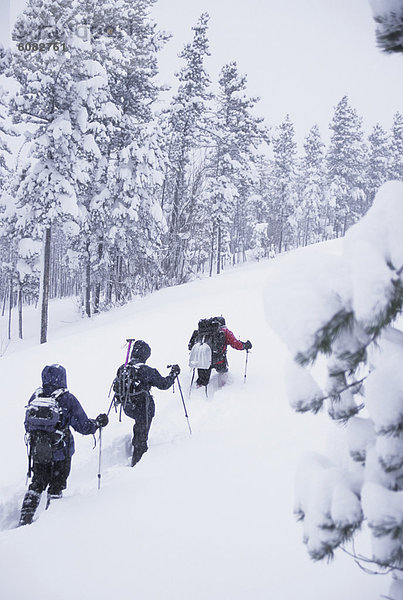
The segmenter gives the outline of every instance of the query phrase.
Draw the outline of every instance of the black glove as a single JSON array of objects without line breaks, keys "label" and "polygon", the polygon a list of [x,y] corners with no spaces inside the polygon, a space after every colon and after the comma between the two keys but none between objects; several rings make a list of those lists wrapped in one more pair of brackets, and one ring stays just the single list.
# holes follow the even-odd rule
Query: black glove
[{"label": "black glove", "polygon": [[177,377],[180,373],[180,369],[179,365],[175,364],[171,366],[170,376]]},{"label": "black glove", "polygon": [[108,424],[109,420],[108,416],[106,414],[102,413],[96,417],[95,422],[98,428],[100,428],[104,427]]},{"label": "black glove", "polygon": [[250,350],[252,348],[252,344],[248,339],[245,343],[244,341],[244,349],[246,350]]}]

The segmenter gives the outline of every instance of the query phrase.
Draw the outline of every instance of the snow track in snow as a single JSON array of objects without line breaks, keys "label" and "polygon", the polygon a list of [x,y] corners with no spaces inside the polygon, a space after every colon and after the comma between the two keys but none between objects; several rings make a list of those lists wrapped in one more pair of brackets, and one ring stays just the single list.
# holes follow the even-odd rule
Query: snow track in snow
[{"label": "snow track in snow", "polygon": [[[158,292],[105,315],[72,325],[70,330],[49,332],[50,343],[35,347],[30,339],[1,360],[2,374],[0,378],[3,417],[0,422],[0,454],[2,461],[0,532],[0,596],[8,600],[21,600],[25,597],[66,600],[76,596],[107,600],[111,598],[151,600],[265,600],[273,598],[284,600],[338,600],[348,598],[375,600],[383,584],[364,575],[343,555],[332,566],[311,563],[301,540],[302,530],[293,517],[295,467],[304,451],[321,451],[326,441],[325,418],[294,414],[286,402],[284,376],[285,348],[265,323],[262,290],[270,273],[270,261],[240,267],[210,280],[202,280]],[[7,531],[16,522],[25,487],[26,459],[23,428],[24,406],[33,389],[38,385],[41,370],[46,363],[58,362],[66,366],[69,390],[78,397],[90,418],[107,410],[110,402],[107,393],[118,366],[124,361],[124,339],[131,336],[149,341],[153,351],[148,363],[166,374],[166,364],[178,362],[183,369],[180,376],[193,434],[189,435],[179,392],[155,390],[156,415],[152,425],[148,451],[134,469],[128,467],[132,421],[111,411],[109,425],[103,430],[101,491],[97,490],[98,448],[93,449],[92,437],[75,434],[76,450],[65,498],[38,512],[38,519],[30,526]],[[252,340],[246,385],[243,380],[246,353],[228,349],[232,382],[217,390],[213,375],[208,398],[200,388],[188,396],[191,373],[187,367],[187,342],[200,317],[223,314],[236,337]],[[305,250],[308,261],[311,252],[324,252],[324,248]]]}]

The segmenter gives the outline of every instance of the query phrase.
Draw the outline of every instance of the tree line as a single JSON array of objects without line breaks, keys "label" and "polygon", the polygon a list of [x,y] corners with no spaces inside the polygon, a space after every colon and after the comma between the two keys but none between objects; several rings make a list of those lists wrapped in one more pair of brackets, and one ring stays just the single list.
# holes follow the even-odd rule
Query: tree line
[{"label": "tree line", "polygon": [[[19,86],[14,94],[1,91],[0,100],[0,295],[3,313],[19,304],[19,333],[22,338],[22,305],[40,302],[42,318],[41,342],[46,341],[48,298],[81,295],[83,313],[87,316],[161,287],[185,282],[199,273],[218,273],[226,266],[252,257],[258,259],[306,244],[340,236],[367,211],[380,184],[403,175],[403,116],[397,112],[390,133],[377,124],[367,139],[363,133],[362,120],[345,96],[335,108],[328,147],[323,143],[320,130],[315,124],[305,138],[302,154],[298,153],[293,122],[288,115],[278,127],[269,127],[257,113],[258,99],[247,94],[247,76],[240,73],[235,61],[222,66],[218,82],[213,82],[205,66],[209,51],[207,13],[201,15],[180,55],[181,65],[170,105],[161,106],[163,87],[156,83],[158,52],[169,38],[148,16],[154,0],[103,2],[101,7],[93,0],[66,5],[62,0],[29,0],[13,31],[14,48],[0,51],[0,70]],[[22,141],[14,161],[6,160],[11,135],[19,135]],[[92,34],[90,38],[77,34],[77,28],[85,26]]]}]

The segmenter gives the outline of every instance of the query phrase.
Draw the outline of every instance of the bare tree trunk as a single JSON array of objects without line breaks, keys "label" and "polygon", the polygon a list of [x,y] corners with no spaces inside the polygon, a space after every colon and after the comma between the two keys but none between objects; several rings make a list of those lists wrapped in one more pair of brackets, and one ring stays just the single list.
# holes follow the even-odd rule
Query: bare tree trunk
[{"label": "bare tree trunk", "polygon": [[51,238],[51,230],[49,226],[45,232],[44,250],[43,263],[42,284],[41,309],[40,343],[47,343],[48,314],[49,290],[50,280],[50,260]]},{"label": "bare tree trunk", "polygon": [[116,270],[115,289],[115,293],[116,299],[119,303],[120,302],[122,298],[122,271],[123,259],[121,255],[118,255],[116,261]]},{"label": "bare tree trunk", "polygon": [[345,214],[343,226],[343,236],[345,235],[348,227],[347,226],[348,220],[348,216],[349,215]]},{"label": "bare tree trunk", "polygon": [[100,294],[101,286],[100,282],[97,282],[95,286],[94,305],[94,313],[99,313],[100,298]]},{"label": "bare tree trunk", "polygon": [[8,327],[8,338],[10,341],[11,337],[11,326],[12,318],[13,298],[13,282],[11,277],[10,279],[10,285],[9,306]]},{"label": "bare tree trunk", "polygon": [[209,275],[210,277],[212,276],[214,257],[214,244],[215,232],[215,228],[213,225],[213,228],[211,236],[211,241],[210,260],[210,266]]},{"label": "bare tree trunk", "polygon": [[285,209],[281,208],[280,219],[280,224],[279,243],[278,252],[281,253],[283,248],[283,244],[284,226],[284,210]]},{"label": "bare tree trunk", "polygon": [[91,271],[90,256],[89,243],[87,243],[87,257],[85,277],[85,311],[87,316],[91,318],[91,305],[90,301],[91,297]]},{"label": "bare tree trunk", "polygon": [[98,280],[95,286],[94,309],[94,313],[99,313],[100,298],[101,292],[101,282],[99,281],[100,275],[100,270],[99,266],[101,263],[103,255],[103,243],[99,241],[98,248]]},{"label": "bare tree trunk", "polygon": [[4,291],[3,303],[2,312],[2,316],[6,315],[5,314],[6,305],[7,299],[7,292],[5,289]]},{"label": "bare tree trunk", "polygon": [[217,274],[220,274],[221,268],[221,228],[222,227],[218,226],[217,237]]},{"label": "bare tree trunk", "polygon": [[18,292],[18,304],[19,324],[19,338],[23,340],[23,302],[22,289],[22,285],[20,284]]},{"label": "bare tree trunk", "polygon": [[309,218],[307,218],[306,221],[305,231],[305,235],[303,245],[304,246],[306,247],[308,244],[309,225],[310,223]]},{"label": "bare tree trunk", "polygon": [[109,279],[107,284],[106,299],[108,305],[110,306],[112,303],[112,295],[113,285],[111,279],[111,274],[109,269]]}]

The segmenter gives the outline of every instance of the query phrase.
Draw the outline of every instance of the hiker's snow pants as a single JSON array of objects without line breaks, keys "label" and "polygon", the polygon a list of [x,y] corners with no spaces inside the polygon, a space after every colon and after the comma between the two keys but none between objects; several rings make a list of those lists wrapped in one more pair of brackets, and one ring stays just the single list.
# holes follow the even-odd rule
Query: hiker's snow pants
[{"label": "hiker's snow pants", "polygon": [[219,373],[228,372],[228,366],[226,358],[223,362],[214,365],[208,369],[198,369],[198,377],[196,383],[201,386],[207,386],[210,380],[211,372],[213,368]]},{"label": "hiker's snow pants", "polygon": [[33,477],[29,489],[40,494],[48,487],[48,493],[52,495],[60,495],[63,489],[65,489],[67,484],[67,479],[70,473],[71,467],[71,456],[61,461],[58,461],[46,464],[33,463]]},{"label": "hiker's snow pants", "polygon": [[133,448],[132,465],[133,467],[139,461],[148,448],[147,442],[152,420],[155,414],[155,403],[150,393],[146,392],[139,396],[134,404],[126,404],[125,410],[125,414],[134,419],[132,444]]},{"label": "hiker's snow pants", "polygon": [[71,467],[71,456],[63,460],[45,464],[34,462],[32,466],[33,476],[32,481],[25,495],[21,511],[20,524],[23,525],[31,523],[36,510],[39,504],[41,495],[44,490],[48,487],[48,505],[50,498],[60,497],[62,494],[62,490],[66,488],[67,482]]}]

